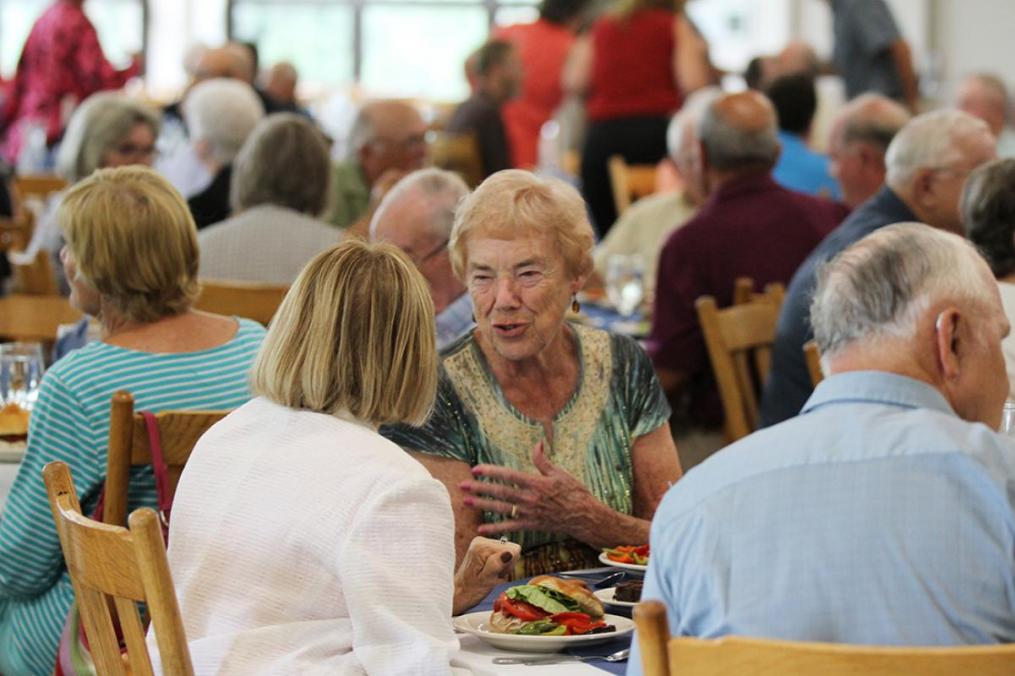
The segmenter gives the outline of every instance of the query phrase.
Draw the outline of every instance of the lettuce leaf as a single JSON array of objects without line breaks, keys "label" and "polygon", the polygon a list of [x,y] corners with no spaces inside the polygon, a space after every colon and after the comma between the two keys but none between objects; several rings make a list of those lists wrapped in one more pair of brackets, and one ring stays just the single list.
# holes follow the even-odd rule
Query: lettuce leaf
[{"label": "lettuce leaf", "polygon": [[552,614],[564,612],[580,611],[580,605],[571,598],[552,589],[531,585],[519,585],[508,589],[505,593],[510,599],[525,601]]},{"label": "lettuce leaf", "polygon": [[527,623],[513,633],[521,635],[562,635],[566,634],[567,628],[552,621],[544,619]]}]

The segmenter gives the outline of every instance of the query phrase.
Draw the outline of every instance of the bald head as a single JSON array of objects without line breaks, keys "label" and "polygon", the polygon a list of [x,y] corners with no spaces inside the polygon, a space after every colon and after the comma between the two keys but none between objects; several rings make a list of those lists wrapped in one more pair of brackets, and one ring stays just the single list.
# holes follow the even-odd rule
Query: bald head
[{"label": "bald head", "polygon": [[193,66],[193,76],[195,83],[216,78],[229,78],[250,82],[250,64],[249,57],[239,50],[229,46],[203,50],[197,58]]},{"label": "bald head", "polygon": [[970,114],[986,122],[995,136],[999,135],[1007,122],[1009,102],[1007,90],[1003,81],[998,76],[982,73],[967,76],[960,84],[956,93],[956,107],[960,110]]},{"label": "bald head", "polygon": [[417,110],[406,102],[394,100],[369,102],[359,112],[350,133],[349,146],[352,157],[359,163],[367,180],[371,184],[384,172],[392,169],[407,172],[422,168],[426,159],[426,149],[425,140],[426,124]]},{"label": "bald head", "polygon": [[878,94],[864,94],[850,101],[838,114],[832,124],[829,141],[830,174],[839,182],[843,195],[843,201],[852,208],[871,198],[885,182],[885,152],[898,131],[908,122],[911,116],[907,109],[893,100]]},{"label": "bald head", "polygon": [[287,103],[295,102],[298,79],[298,74],[294,66],[287,62],[280,62],[270,68],[265,79],[264,90],[271,98],[278,102]]},{"label": "bald head", "polygon": [[743,92],[721,96],[708,106],[698,126],[698,135],[704,151],[703,157],[709,169],[721,172],[755,171],[760,167],[770,168],[778,158],[780,148],[777,136],[777,120],[775,110],[767,98],[758,92],[750,90]]}]

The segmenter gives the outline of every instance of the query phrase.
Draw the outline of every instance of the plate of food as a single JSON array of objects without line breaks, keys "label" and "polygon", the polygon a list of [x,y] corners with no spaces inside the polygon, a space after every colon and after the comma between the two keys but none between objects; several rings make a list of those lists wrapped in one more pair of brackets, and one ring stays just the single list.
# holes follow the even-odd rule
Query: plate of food
[{"label": "plate of food", "polygon": [[643,579],[623,581],[615,587],[594,591],[595,596],[603,603],[607,605],[625,608],[632,608],[637,605],[640,599],[643,583]]},{"label": "plate of food", "polygon": [[577,645],[584,645],[608,641],[632,633],[635,626],[630,619],[604,613],[602,604],[583,582],[576,580],[566,580],[550,576],[537,576],[525,584],[508,588],[496,599],[493,611],[479,611],[453,618],[456,630],[475,635],[494,647],[509,650],[542,653],[556,652]]},{"label": "plate of food", "polygon": [[625,545],[603,550],[598,559],[605,564],[629,570],[644,572],[647,568],[650,553],[649,545]]}]

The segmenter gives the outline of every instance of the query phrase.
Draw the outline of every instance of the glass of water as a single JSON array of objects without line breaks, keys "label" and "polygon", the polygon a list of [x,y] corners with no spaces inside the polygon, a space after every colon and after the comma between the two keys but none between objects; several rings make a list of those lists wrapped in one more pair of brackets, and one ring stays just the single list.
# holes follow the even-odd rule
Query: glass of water
[{"label": "glass of water", "polygon": [[1015,436],[1015,401],[1010,400],[1006,400],[1003,410],[1001,424],[999,431],[1003,434],[1010,436]]},{"label": "glass of water", "polygon": [[38,396],[38,392],[44,371],[43,350],[39,343],[2,343],[0,347],[0,405],[5,406],[15,404],[24,410],[31,411]]},{"label": "glass of water", "polygon": [[628,318],[633,316],[641,303],[644,296],[644,284],[645,264],[643,258],[640,254],[614,254],[607,257],[606,286],[607,295],[611,303],[623,317]]}]

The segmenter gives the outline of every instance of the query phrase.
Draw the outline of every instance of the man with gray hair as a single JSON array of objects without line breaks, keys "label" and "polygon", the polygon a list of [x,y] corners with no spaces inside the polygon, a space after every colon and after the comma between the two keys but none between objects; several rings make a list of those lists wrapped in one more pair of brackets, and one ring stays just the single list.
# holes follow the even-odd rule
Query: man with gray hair
[{"label": "man with gray hair", "polygon": [[249,135],[264,116],[264,107],[250,84],[235,79],[217,78],[200,82],[188,94],[183,104],[183,112],[190,135],[190,142],[197,158],[213,178],[205,189],[189,198],[188,203],[198,229],[226,219],[230,214],[230,187],[233,161]]},{"label": "man with gray hair", "polygon": [[347,159],[333,166],[332,179],[334,204],[331,212],[326,220],[341,228],[348,228],[351,234],[365,235],[373,213],[386,192],[409,172],[422,168],[427,158],[427,150],[425,138],[426,124],[415,107],[404,101],[382,100],[368,103],[359,111],[349,135]]},{"label": "man with gray hair", "polygon": [[469,191],[463,179],[454,173],[434,168],[428,168],[411,173],[400,181],[387,193],[374,214],[369,227],[370,241],[386,241],[402,249],[415,264],[429,284],[436,315],[437,346],[440,351],[474,327],[471,299],[464,286],[455,276],[451,266],[448,245],[457,206]]},{"label": "man with gray hair", "polygon": [[761,427],[773,424],[798,414],[813,389],[802,348],[813,336],[808,314],[815,284],[815,273],[818,266],[863,237],[888,224],[906,221],[919,221],[936,228],[962,234],[959,201],[967,177],[972,170],[995,157],[995,139],[984,122],[961,111],[937,111],[912,118],[893,139],[886,154],[886,183],[877,194],[859,207],[810,255],[793,277],[780,313],[769,376],[765,383],[760,409]]},{"label": "man with gray hair", "polygon": [[660,255],[653,322],[647,346],[665,391],[688,396],[692,421],[715,425],[721,418],[721,408],[694,303],[700,295],[713,295],[720,307],[732,304],[735,278],[751,276],[759,289],[772,282],[786,283],[802,260],[848,213],[842,205],[782,188],[772,178],[772,169],[779,155],[776,116],[770,101],[755,91],[724,95],[708,105],[697,127],[698,147],[693,180],[702,184],[709,198],[696,215],[669,237]]},{"label": "man with gray hair", "polygon": [[964,78],[958,86],[956,94],[956,108],[984,120],[998,140],[997,152],[999,157],[1015,157],[1015,132],[1009,124],[1010,102],[1007,89],[1002,79],[996,75],[989,73],[975,73]]},{"label": "man with gray hair", "polygon": [[673,634],[711,638],[731,634],[800,641],[890,645],[964,645],[1015,641],[1015,492],[1015,446],[997,431],[1008,390],[1000,341],[1010,331],[990,270],[974,248],[961,237],[915,223],[888,226],[851,246],[821,270],[811,313],[826,375],[799,417],[755,433],[717,453],[670,489],[656,513],[651,527],[652,557],[641,598],[661,599],[667,606]]}]

